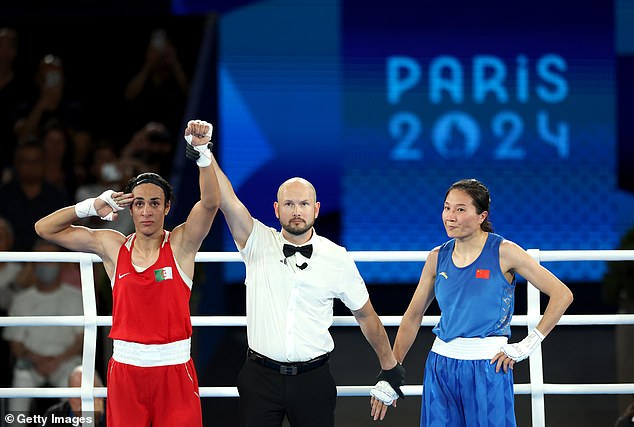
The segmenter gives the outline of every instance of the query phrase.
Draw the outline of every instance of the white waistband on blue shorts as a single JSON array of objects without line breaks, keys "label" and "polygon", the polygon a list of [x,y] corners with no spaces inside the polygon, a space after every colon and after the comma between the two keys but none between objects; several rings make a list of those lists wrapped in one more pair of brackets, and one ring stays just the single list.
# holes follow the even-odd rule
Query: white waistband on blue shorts
[{"label": "white waistband on blue shorts", "polygon": [[191,338],[165,344],[144,344],[119,340],[113,340],[113,353],[112,358],[118,362],[141,367],[149,367],[173,365],[187,363],[191,357]]},{"label": "white waistband on blue shorts", "polygon": [[445,342],[437,337],[434,342],[431,351],[443,356],[455,359],[466,360],[492,359],[500,350],[502,346],[508,342],[507,336],[493,336],[482,338],[465,338],[459,337],[454,339],[449,342]]}]

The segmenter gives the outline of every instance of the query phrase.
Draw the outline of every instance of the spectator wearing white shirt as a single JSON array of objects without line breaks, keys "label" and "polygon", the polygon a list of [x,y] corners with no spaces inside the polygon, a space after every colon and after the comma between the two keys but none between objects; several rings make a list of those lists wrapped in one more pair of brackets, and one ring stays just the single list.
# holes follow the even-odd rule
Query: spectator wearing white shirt
[{"label": "spectator wearing white shirt", "polygon": [[[10,262],[0,262],[0,316],[6,316],[9,308],[16,294],[22,290],[27,283],[23,280],[23,264],[16,262]],[[13,229],[10,223],[5,219],[0,216],[0,252],[10,251],[13,247],[14,237]],[[9,347],[7,341],[0,341],[0,363],[4,366],[9,366],[11,361]],[[9,387],[11,383],[12,374],[10,369],[4,369],[0,371],[0,387]],[[0,331],[6,328],[2,327]]]},{"label": "spectator wearing white shirt", "polygon": [[[45,385],[60,387],[66,387],[68,377],[73,368],[80,363],[83,340],[83,329],[77,326],[11,326],[4,329],[3,338],[9,341],[12,355],[15,361],[13,372],[13,387],[39,387]],[[36,262],[33,267],[33,285],[15,297],[9,309],[9,316],[77,315],[83,314],[81,293],[77,288],[62,282],[60,278],[60,262]],[[14,398],[9,401],[9,410],[23,413],[29,411],[32,403],[30,398]],[[61,250],[58,246],[39,239],[32,250],[48,252]]]}]

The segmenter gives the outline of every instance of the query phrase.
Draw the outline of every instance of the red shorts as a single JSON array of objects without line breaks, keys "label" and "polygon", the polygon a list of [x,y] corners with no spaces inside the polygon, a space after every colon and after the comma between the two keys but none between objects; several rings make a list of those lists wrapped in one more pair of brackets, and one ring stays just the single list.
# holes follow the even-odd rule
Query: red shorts
[{"label": "red shorts", "polygon": [[108,427],[202,427],[202,415],[197,376],[192,358],[185,364],[151,367],[140,367],[126,364],[110,359],[107,374],[107,396],[106,400]]}]

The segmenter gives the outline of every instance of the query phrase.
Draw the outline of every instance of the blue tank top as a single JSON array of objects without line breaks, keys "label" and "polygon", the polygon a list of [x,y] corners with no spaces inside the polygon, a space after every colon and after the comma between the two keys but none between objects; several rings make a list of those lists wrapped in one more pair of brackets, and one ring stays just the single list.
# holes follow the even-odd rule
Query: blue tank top
[{"label": "blue tank top", "polygon": [[507,281],[500,267],[499,248],[503,238],[495,233],[488,233],[487,239],[480,255],[474,262],[463,268],[456,267],[452,259],[455,243],[453,239],[443,244],[439,249],[435,283],[435,295],[441,311],[440,322],[434,327],[433,332],[446,343],[458,337],[466,338],[496,336],[511,336],[510,325],[514,307],[514,293],[516,281],[514,276],[511,284]]}]

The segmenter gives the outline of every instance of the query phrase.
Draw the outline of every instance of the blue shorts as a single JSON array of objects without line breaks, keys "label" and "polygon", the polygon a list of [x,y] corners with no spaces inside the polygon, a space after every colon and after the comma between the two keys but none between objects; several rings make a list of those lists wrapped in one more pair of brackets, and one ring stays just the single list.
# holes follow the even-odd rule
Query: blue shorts
[{"label": "blue shorts", "polygon": [[445,357],[430,351],[427,360],[424,373],[421,419],[420,427],[516,427],[514,408],[513,375],[511,370],[507,373],[495,371],[495,364],[490,364],[490,360],[462,360]]}]

